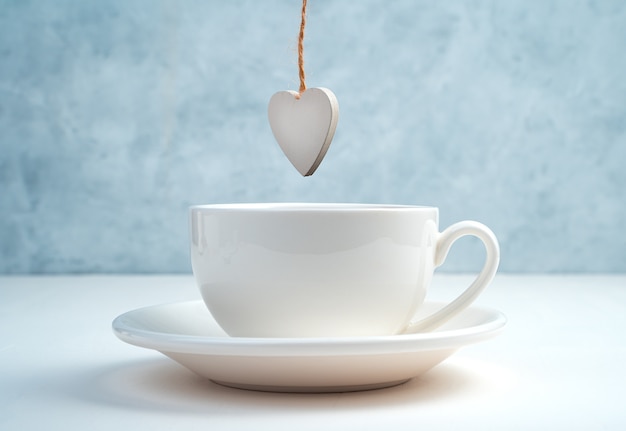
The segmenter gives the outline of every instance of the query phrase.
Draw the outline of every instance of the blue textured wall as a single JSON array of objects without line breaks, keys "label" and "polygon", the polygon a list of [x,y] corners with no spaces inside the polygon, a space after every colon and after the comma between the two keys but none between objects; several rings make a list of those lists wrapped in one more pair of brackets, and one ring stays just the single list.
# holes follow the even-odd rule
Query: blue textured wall
[{"label": "blue textured wall", "polygon": [[[0,0],[0,273],[83,272],[189,272],[187,241],[187,205],[198,203],[254,201],[334,201],[427,204],[441,207],[441,225],[469,217],[490,225],[501,240],[503,272],[626,271],[626,167],[626,2],[621,0],[389,1],[310,0],[305,52],[309,86],[329,86],[339,98],[341,116],[332,147],[314,177],[302,178],[289,164],[274,141],[266,117],[267,101],[276,90],[297,89],[296,45],[300,1],[114,0]],[[444,268],[449,271],[471,271],[483,258],[475,241],[463,240]]]}]

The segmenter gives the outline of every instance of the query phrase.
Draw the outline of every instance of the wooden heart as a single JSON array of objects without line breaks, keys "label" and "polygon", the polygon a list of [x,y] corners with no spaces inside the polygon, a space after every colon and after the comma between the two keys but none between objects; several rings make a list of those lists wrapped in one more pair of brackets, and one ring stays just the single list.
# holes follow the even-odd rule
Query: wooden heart
[{"label": "wooden heart", "polygon": [[323,159],[332,141],[338,121],[339,109],[336,97],[328,88],[309,88],[298,97],[298,93],[294,91],[281,91],[273,95],[269,103],[268,111],[269,123],[275,138],[284,153],[295,168],[305,177],[313,174]]}]

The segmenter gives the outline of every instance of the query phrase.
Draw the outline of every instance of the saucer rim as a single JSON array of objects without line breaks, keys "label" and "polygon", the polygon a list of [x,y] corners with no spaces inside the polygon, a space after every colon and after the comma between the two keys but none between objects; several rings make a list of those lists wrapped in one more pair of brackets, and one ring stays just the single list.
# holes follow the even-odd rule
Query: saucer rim
[{"label": "saucer rim", "polygon": [[[423,333],[410,333],[380,336],[276,338],[258,337],[231,337],[225,334],[212,336],[166,333],[161,331],[138,328],[133,325],[133,318],[142,313],[153,312],[174,307],[198,307],[209,313],[202,300],[174,302],[143,307],[128,311],[116,317],[112,323],[113,332],[121,340],[132,345],[166,352],[220,356],[262,356],[266,357],[283,356],[345,356],[371,354],[410,353],[451,349],[457,349],[463,346],[477,343],[497,336],[504,328],[508,320],[501,311],[487,307],[472,305],[458,315],[469,312],[482,313],[485,317],[482,323],[456,329],[441,329],[436,331]],[[430,306],[445,306],[445,302],[427,301]]]}]

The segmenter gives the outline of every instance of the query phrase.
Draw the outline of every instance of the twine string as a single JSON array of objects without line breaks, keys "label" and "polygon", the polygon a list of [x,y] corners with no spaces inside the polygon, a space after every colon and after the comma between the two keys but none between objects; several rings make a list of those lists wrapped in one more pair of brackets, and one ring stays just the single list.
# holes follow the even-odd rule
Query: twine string
[{"label": "twine string", "polygon": [[304,32],[306,21],[306,12],[307,0],[302,0],[301,21],[299,34],[298,41],[298,64],[300,85],[299,90],[299,94],[297,98],[306,90],[305,76],[304,65],[303,44],[304,38]]}]

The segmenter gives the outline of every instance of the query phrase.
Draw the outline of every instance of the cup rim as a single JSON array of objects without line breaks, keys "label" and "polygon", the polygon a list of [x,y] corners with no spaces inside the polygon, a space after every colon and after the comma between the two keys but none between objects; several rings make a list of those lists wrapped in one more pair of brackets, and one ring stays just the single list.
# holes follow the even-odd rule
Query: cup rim
[{"label": "cup rim", "polygon": [[255,203],[228,203],[204,204],[190,205],[189,211],[228,211],[251,212],[255,211],[272,212],[325,211],[323,212],[330,212],[397,211],[438,211],[437,207],[431,206],[396,204],[366,203],[326,203],[304,202],[259,202]]}]

